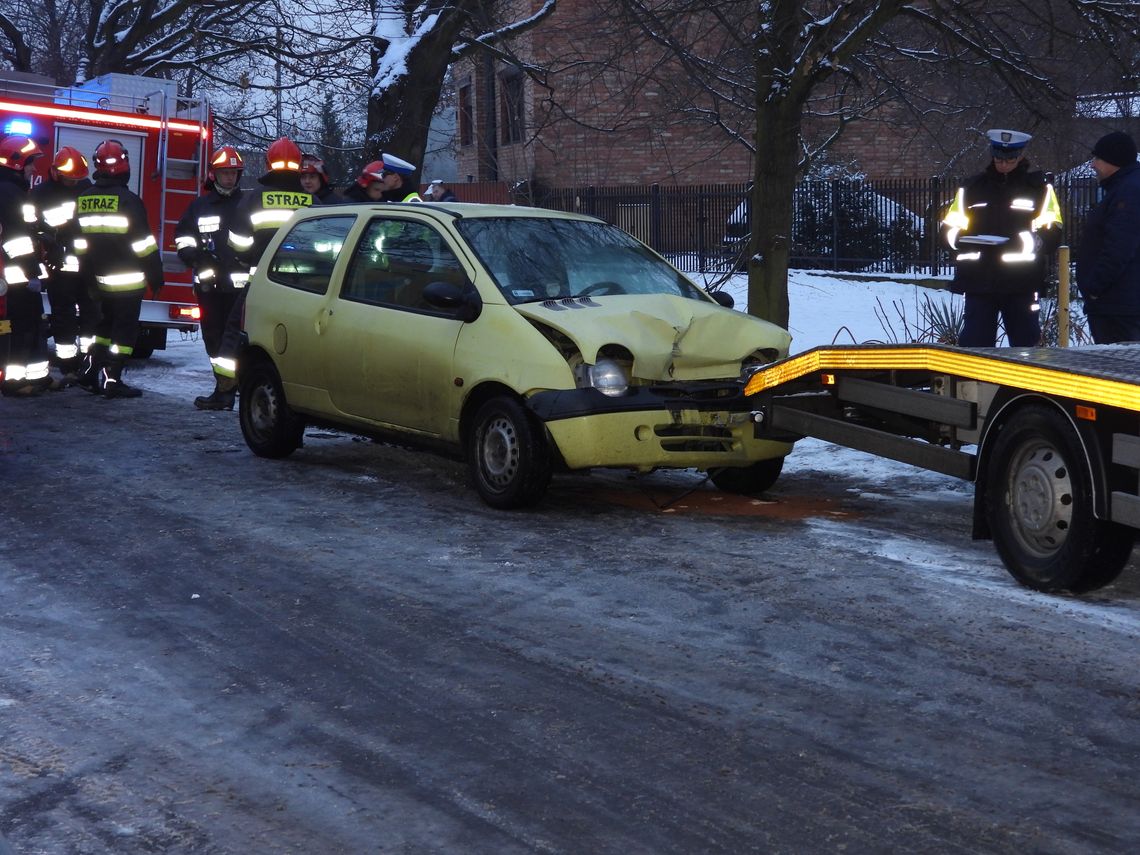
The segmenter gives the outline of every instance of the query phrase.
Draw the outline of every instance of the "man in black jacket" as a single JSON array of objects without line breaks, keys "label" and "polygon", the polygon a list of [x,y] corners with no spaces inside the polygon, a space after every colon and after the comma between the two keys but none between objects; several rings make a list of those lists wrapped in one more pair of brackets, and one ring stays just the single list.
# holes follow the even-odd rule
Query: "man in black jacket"
[{"label": "man in black jacket", "polygon": [[163,284],[161,256],[142,200],[128,188],[130,169],[127,151],[119,141],[111,139],[98,144],[92,159],[94,183],[76,198],[76,219],[78,231],[74,244],[81,274],[99,293],[101,316],[96,328],[95,341],[78,382],[81,387],[109,398],[131,398],[140,396],[142,391],[124,383],[121,376],[126,359],[132,354],[139,332],[139,317],[146,288],[157,296]]},{"label": "man in black jacket", "polygon": [[93,346],[95,331],[99,316],[99,308],[80,275],[78,261],[72,245],[75,232],[75,209],[77,196],[91,186],[88,161],[75,147],[63,146],[54,154],[49,178],[32,188],[29,197],[34,207],[39,240],[47,271],[46,288],[51,308],[51,333],[55,346],[55,360],[63,376],[63,385],[74,383],[83,359]]},{"label": "man in black jacket", "polygon": [[269,146],[266,156],[268,171],[258,178],[258,186],[245,192],[234,213],[228,236],[228,245],[244,269],[231,277],[237,292],[234,304],[227,318],[218,354],[211,359],[215,377],[215,390],[209,395],[196,397],[194,403],[197,408],[205,410],[233,409],[237,386],[237,358],[241,340],[241,319],[249,280],[269,243],[278,230],[290,217],[294,210],[313,205],[313,196],[303,190],[300,181],[302,152],[292,140],[282,137]]},{"label": "man in black jacket", "polygon": [[965,295],[964,325],[958,343],[966,347],[995,347],[999,313],[1009,346],[1034,347],[1040,343],[1037,295],[1044,290],[1048,257],[1061,240],[1061,209],[1055,191],[1042,171],[1031,171],[1024,150],[1032,136],[1014,130],[994,129],[986,132],[991,148],[991,165],[960,188],[943,222],[945,241],[954,254],[956,269],[951,291]]},{"label": "man in black jacket", "polygon": [[[204,346],[211,363],[218,357],[226,323],[236,301],[239,288],[235,287],[234,274],[243,275],[247,270],[237,259],[228,242],[230,228],[243,193],[239,185],[244,166],[240,153],[233,146],[225,145],[214,152],[210,159],[205,186],[206,192],[191,203],[177,224],[175,231],[175,244],[179,258],[193,271],[195,295],[202,313],[200,327]],[[215,372],[216,389],[224,380]]]},{"label": "man in black jacket", "polygon": [[4,378],[0,388],[4,395],[24,397],[39,394],[49,383],[49,365],[40,325],[43,312],[41,297],[38,291],[40,269],[34,238],[34,212],[28,196],[29,182],[34,170],[34,160],[44,154],[33,140],[18,135],[0,140],[0,273],[7,281],[7,315],[11,326],[9,352],[0,369]]}]

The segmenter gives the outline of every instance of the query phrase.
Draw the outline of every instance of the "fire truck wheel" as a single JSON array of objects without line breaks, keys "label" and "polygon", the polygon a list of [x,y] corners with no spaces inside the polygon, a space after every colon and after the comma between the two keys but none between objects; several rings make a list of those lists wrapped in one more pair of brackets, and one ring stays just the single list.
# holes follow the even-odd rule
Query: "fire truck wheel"
[{"label": "fire truck wheel", "polygon": [[996,549],[1011,574],[1024,585],[1042,591],[1087,592],[1111,583],[1122,571],[1132,551],[1134,533],[1131,528],[1093,517],[1093,481],[1082,440],[1071,422],[1051,405],[1029,404],[1020,410],[1003,426],[987,459],[991,461],[986,474],[986,514]]},{"label": "fire truck wheel", "polygon": [[239,403],[239,420],[244,439],[251,450],[259,456],[276,459],[286,457],[303,444],[304,421],[289,408],[278,373],[272,363],[263,357],[241,371]]},{"label": "fire truck wheel", "polygon": [[746,495],[762,493],[771,488],[777,481],[781,473],[785,458],[780,457],[757,462],[745,467],[728,467],[709,469],[708,474],[710,479],[717,488],[725,492]]}]

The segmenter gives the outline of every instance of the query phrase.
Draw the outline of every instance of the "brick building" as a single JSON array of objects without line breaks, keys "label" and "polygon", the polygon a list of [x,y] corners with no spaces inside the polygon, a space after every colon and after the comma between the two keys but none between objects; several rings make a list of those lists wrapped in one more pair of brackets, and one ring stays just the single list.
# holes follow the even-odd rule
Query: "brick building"
[{"label": "brick building", "polygon": [[[674,106],[686,102],[668,83],[646,84],[637,67],[658,63],[665,54],[640,46],[623,59],[623,68],[603,67],[596,62],[622,34],[605,31],[595,0],[561,0],[548,21],[514,39],[515,62],[483,57],[455,66],[458,144],[457,181],[500,181],[513,188],[530,185],[547,188],[628,185],[692,185],[748,182],[752,176],[752,154],[730,134],[750,138],[749,115],[717,114],[729,133]],[[974,173],[988,162],[984,132],[991,127],[1011,127],[1035,134],[1029,157],[1036,167],[1061,172],[1086,161],[1092,142],[1108,129],[1140,130],[1139,120],[1092,114],[1072,102],[1038,103],[1032,113],[1014,101],[1000,83],[980,69],[972,78],[937,66],[920,70],[929,77],[917,85],[958,100],[930,110],[894,102],[880,107],[871,118],[850,122],[827,156],[829,161],[872,179],[951,177]],[[527,0],[512,0],[504,5],[507,17],[519,18],[539,8]],[[806,122],[803,131],[809,142],[830,132],[831,128]],[[526,65],[550,70],[538,79],[520,70]]]}]

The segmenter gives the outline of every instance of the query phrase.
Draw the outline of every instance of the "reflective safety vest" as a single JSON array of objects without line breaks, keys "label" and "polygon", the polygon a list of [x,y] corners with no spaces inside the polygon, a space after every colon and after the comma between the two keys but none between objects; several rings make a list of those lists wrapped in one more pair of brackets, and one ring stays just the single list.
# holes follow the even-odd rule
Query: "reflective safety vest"
[{"label": "reflective safety vest", "polygon": [[79,261],[80,271],[90,276],[101,291],[111,294],[124,294],[143,290],[149,282],[161,285],[162,271],[158,244],[150,228],[144,205],[139,197],[115,179],[98,179],[96,184],[80,193],[76,200],[75,216],[78,233],[74,241],[74,248]]}]

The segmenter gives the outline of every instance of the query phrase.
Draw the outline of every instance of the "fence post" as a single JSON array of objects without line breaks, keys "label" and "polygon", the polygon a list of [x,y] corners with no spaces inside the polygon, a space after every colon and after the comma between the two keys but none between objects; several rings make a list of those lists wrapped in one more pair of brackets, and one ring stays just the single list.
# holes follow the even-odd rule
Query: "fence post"
[{"label": "fence post", "polygon": [[931,179],[930,186],[930,200],[927,208],[926,223],[926,233],[928,237],[930,252],[930,267],[932,276],[937,276],[941,273],[939,264],[938,245],[938,232],[939,224],[935,222],[939,208],[940,190],[940,178],[936,176]]},{"label": "fence post", "polygon": [[1058,346],[1064,348],[1069,346],[1070,322],[1070,248],[1066,245],[1061,245],[1058,250],[1057,260],[1058,268],[1058,289],[1057,310],[1058,332]]}]

